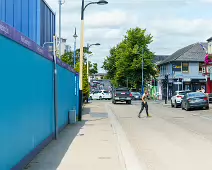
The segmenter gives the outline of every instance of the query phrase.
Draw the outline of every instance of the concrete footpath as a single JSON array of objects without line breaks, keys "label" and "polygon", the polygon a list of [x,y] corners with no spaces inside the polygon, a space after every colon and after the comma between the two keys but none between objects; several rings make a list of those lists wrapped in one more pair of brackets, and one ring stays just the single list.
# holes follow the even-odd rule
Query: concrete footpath
[{"label": "concrete footpath", "polygon": [[68,125],[65,130],[61,132],[57,141],[52,141],[28,166],[24,169],[33,170],[121,170],[125,169],[124,164],[122,160],[120,151],[118,145],[117,138],[115,134],[109,118],[103,103],[92,103],[86,105],[84,109],[83,121],[78,123],[74,125]]}]

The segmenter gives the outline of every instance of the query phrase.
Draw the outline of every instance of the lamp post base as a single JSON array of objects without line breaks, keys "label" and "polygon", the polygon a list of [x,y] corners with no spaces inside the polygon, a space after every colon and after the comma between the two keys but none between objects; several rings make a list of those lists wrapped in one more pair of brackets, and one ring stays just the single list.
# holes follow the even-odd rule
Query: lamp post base
[{"label": "lamp post base", "polygon": [[78,121],[81,121],[82,119],[82,113],[83,99],[83,95],[82,90],[79,90],[79,110],[78,117]]}]

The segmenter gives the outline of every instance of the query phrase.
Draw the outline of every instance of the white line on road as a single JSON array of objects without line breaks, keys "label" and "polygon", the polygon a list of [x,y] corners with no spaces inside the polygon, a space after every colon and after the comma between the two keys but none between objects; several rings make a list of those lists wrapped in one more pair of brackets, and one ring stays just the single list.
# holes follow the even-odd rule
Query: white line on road
[{"label": "white line on road", "polygon": [[147,167],[145,163],[142,164],[142,167],[130,143],[127,138],[127,137],[118,120],[114,113],[111,110],[108,105],[106,105],[106,109],[108,113],[108,115],[111,121],[114,131],[116,134],[118,139],[119,147],[119,148],[121,151],[122,156],[124,160],[123,160],[125,165],[125,169],[128,170],[147,170]]},{"label": "white line on road", "polygon": [[206,119],[212,121],[212,118],[209,118],[205,116],[200,116],[201,118]]}]

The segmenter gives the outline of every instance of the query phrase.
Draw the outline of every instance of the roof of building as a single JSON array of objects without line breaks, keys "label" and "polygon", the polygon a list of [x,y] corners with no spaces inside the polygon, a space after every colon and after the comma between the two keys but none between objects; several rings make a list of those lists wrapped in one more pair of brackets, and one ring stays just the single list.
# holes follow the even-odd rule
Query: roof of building
[{"label": "roof of building", "polygon": [[207,39],[208,42],[212,40],[212,37],[208,38],[210,39]]},{"label": "roof of building", "polygon": [[[206,52],[203,49],[199,43],[194,43],[196,44],[192,44],[178,50],[174,53],[161,62],[160,61],[159,65],[164,64],[175,61],[191,61],[202,62],[204,61]],[[204,42],[205,43],[200,43],[207,49],[208,47],[208,43]]]},{"label": "roof of building", "polygon": [[155,55],[153,62],[156,64],[157,64],[166,59],[166,58],[170,56],[171,55]]}]

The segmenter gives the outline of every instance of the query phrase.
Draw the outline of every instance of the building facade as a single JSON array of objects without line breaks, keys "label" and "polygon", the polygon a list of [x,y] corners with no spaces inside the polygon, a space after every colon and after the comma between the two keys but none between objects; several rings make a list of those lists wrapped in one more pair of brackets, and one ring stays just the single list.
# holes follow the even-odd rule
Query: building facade
[{"label": "building facade", "polygon": [[[180,90],[187,90],[196,91],[201,89],[201,87],[205,88],[206,90],[206,79],[203,73],[204,64],[205,52],[199,43],[195,43],[197,44],[192,44],[181,49],[177,51],[167,58],[160,63],[158,64],[160,71],[160,75],[158,79],[158,89],[161,100],[162,99],[166,97],[167,85],[163,84],[165,77],[166,73],[167,74],[169,75],[168,84],[168,96],[170,99],[172,95],[175,91]],[[200,43],[206,48],[207,48],[207,43]]]}]

